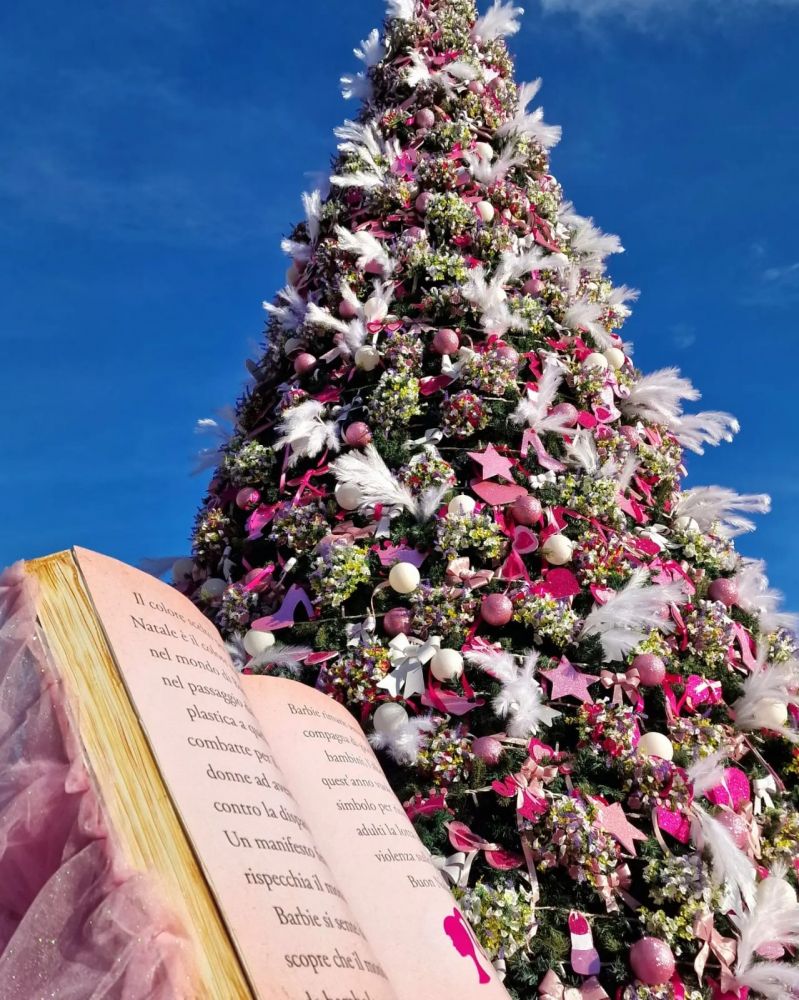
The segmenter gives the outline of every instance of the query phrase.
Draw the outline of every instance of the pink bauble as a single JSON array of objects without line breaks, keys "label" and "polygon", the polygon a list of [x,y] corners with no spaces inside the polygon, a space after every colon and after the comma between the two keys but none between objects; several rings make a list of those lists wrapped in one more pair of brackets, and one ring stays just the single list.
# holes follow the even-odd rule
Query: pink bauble
[{"label": "pink bauble", "polygon": [[358,311],[356,305],[347,299],[342,299],[338,307],[338,311],[340,316],[345,319],[350,319],[354,318],[358,315]]},{"label": "pink bauble", "polygon": [[297,375],[301,376],[306,375],[313,371],[317,363],[317,358],[308,352],[302,352],[294,358],[294,369]]},{"label": "pink bauble", "polygon": [[632,667],[638,671],[642,685],[646,687],[659,686],[663,681],[666,674],[666,666],[663,660],[655,654],[641,654],[633,660]]},{"label": "pink bauble", "polygon": [[550,411],[550,415],[556,416],[562,419],[567,426],[575,426],[579,417],[579,412],[573,404],[567,402],[563,402],[553,407]]},{"label": "pink bauble", "polygon": [[632,447],[637,446],[640,442],[639,434],[636,428],[631,425],[623,425],[618,428],[620,433]]},{"label": "pink bauble", "polygon": [[474,80],[469,83],[468,88],[469,91],[474,94],[481,95],[484,93],[485,87],[482,81],[478,80]]},{"label": "pink bauble", "polygon": [[261,498],[259,491],[251,487],[244,487],[237,493],[236,500],[236,505],[243,510],[251,510],[257,506]]},{"label": "pink bauble", "polygon": [[418,195],[415,201],[415,208],[421,215],[426,213],[433,198],[433,193],[425,191]]},{"label": "pink bauble", "polygon": [[372,434],[368,425],[361,421],[356,421],[348,426],[345,432],[345,440],[348,445],[352,447],[366,447],[372,440]]},{"label": "pink bauble", "polygon": [[508,362],[509,364],[516,365],[519,361],[519,353],[510,345],[501,345],[496,350],[496,355],[501,359]]},{"label": "pink bauble", "polygon": [[388,611],[383,618],[383,628],[386,634],[392,638],[400,634],[408,634],[411,629],[411,613],[409,609],[405,608],[395,608]]},{"label": "pink bauble", "polygon": [[675,972],[675,959],[671,948],[663,940],[652,937],[646,937],[633,944],[630,953],[630,964],[634,974],[638,980],[647,985],[654,986],[663,985],[670,981]]},{"label": "pink bauble", "polygon": [[515,522],[521,525],[530,526],[538,522],[542,515],[542,507],[539,501],[535,497],[527,495],[519,498],[513,503],[510,509],[512,515]]},{"label": "pink bauble", "polygon": [[434,351],[441,355],[451,355],[458,351],[460,344],[460,339],[458,334],[452,329],[443,328],[438,330],[433,339],[432,346]]},{"label": "pink bauble", "polygon": [[501,741],[495,737],[491,736],[483,736],[474,740],[472,744],[472,750],[475,755],[486,763],[492,765],[496,764],[502,755],[504,747]]},{"label": "pink bauble", "polygon": [[533,296],[535,297],[539,295],[543,287],[543,284],[538,277],[533,276],[526,281],[522,287],[522,291],[527,295]]},{"label": "pink bauble", "polygon": [[489,626],[500,627],[509,623],[513,615],[513,605],[510,599],[504,594],[495,593],[483,596],[481,607],[481,617]]},{"label": "pink bauble", "polygon": [[423,108],[418,111],[415,116],[415,123],[421,128],[431,128],[435,123],[435,114],[431,108]]},{"label": "pink bauble", "polygon": [[709,598],[713,601],[722,603],[727,607],[731,607],[737,604],[739,595],[737,586],[733,580],[725,578],[720,578],[713,581],[710,585],[708,592]]},{"label": "pink bauble", "polygon": [[736,846],[743,851],[750,843],[750,828],[745,818],[735,813],[724,811],[716,817],[720,824],[727,830]]}]

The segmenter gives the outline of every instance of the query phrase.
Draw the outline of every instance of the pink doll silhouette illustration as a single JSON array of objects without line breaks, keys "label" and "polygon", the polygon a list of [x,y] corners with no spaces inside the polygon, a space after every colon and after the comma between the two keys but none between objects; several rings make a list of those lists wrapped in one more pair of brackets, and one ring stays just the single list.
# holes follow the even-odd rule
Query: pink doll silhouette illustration
[{"label": "pink doll silhouette illustration", "polygon": [[461,956],[471,958],[477,968],[480,984],[490,983],[491,978],[481,965],[478,959],[478,945],[471,929],[458,910],[454,908],[451,915],[447,916],[443,922],[444,931],[450,938],[455,948]]}]

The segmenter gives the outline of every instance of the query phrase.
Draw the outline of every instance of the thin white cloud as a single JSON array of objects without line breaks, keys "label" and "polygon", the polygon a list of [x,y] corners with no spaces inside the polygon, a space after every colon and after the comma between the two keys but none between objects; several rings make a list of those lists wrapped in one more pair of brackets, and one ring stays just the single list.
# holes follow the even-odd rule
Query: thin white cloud
[{"label": "thin white cloud", "polygon": [[727,17],[732,14],[761,10],[766,7],[789,9],[799,9],[799,0],[540,0],[542,9],[548,13],[566,13],[576,15],[586,23],[596,23],[605,18],[619,18],[642,27],[651,25],[654,20],[661,23],[662,19],[704,11],[711,14]]}]

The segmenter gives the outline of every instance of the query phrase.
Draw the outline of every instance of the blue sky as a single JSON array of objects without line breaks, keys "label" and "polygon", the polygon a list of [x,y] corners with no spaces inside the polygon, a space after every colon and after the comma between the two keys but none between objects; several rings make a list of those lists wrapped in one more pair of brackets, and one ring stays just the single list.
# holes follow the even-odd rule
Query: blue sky
[{"label": "blue sky", "polygon": [[[124,559],[184,553],[204,480],[189,475],[198,446],[193,422],[234,400],[262,330],[261,302],[282,285],[286,265],[278,243],[298,216],[308,174],[325,170],[334,144],[331,129],[352,111],[339,96],[338,76],[356,65],[351,50],[382,17],[383,0],[304,0],[118,0],[110,4],[29,0],[0,9],[0,397],[2,490],[0,564],[81,543]],[[513,45],[521,80],[543,75],[546,118],[565,127],[552,167],[579,210],[621,237],[628,253],[613,260],[613,277],[643,291],[626,333],[644,370],[677,363],[704,392],[704,407],[735,412],[744,427],[736,442],[691,462],[691,481],[772,493],[775,510],[739,547],[768,560],[772,579],[799,608],[799,542],[794,515],[799,495],[799,456],[794,437],[799,303],[798,92],[799,0],[533,0]]]}]

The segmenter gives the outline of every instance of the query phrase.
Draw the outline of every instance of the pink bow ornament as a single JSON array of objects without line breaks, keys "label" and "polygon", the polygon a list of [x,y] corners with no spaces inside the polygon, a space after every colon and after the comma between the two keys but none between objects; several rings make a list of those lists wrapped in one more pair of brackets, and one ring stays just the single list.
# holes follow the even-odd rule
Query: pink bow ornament
[{"label": "pink bow ornament", "polygon": [[566,987],[561,980],[553,970],[549,970],[540,984],[538,990],[541,1000],[609,1000],[608,995],[595,977],[591,977],[579,987]]},{"label": "pink bow ornament", "polygon": [[638,689],[640,685],[640,674],[636,668],[631,668],[626,672],[614,672],[603,668],[600,674],[600,682],[607,689],[613,688],[612,704],[618,705],[623,702],[623,695],[627,695],[631,703],[637,704],[641,701]]},{"label": "pink bow ornament", "polygon": [[467,590],[472,590],[484,586],[492,580],[495,574],[492,570],[484,569],[478,571],[472,570],[470,559],[466,557],[459,557],[448,564],[445,573],[445,582],[449,585],[455,587],[460,586]]}]

